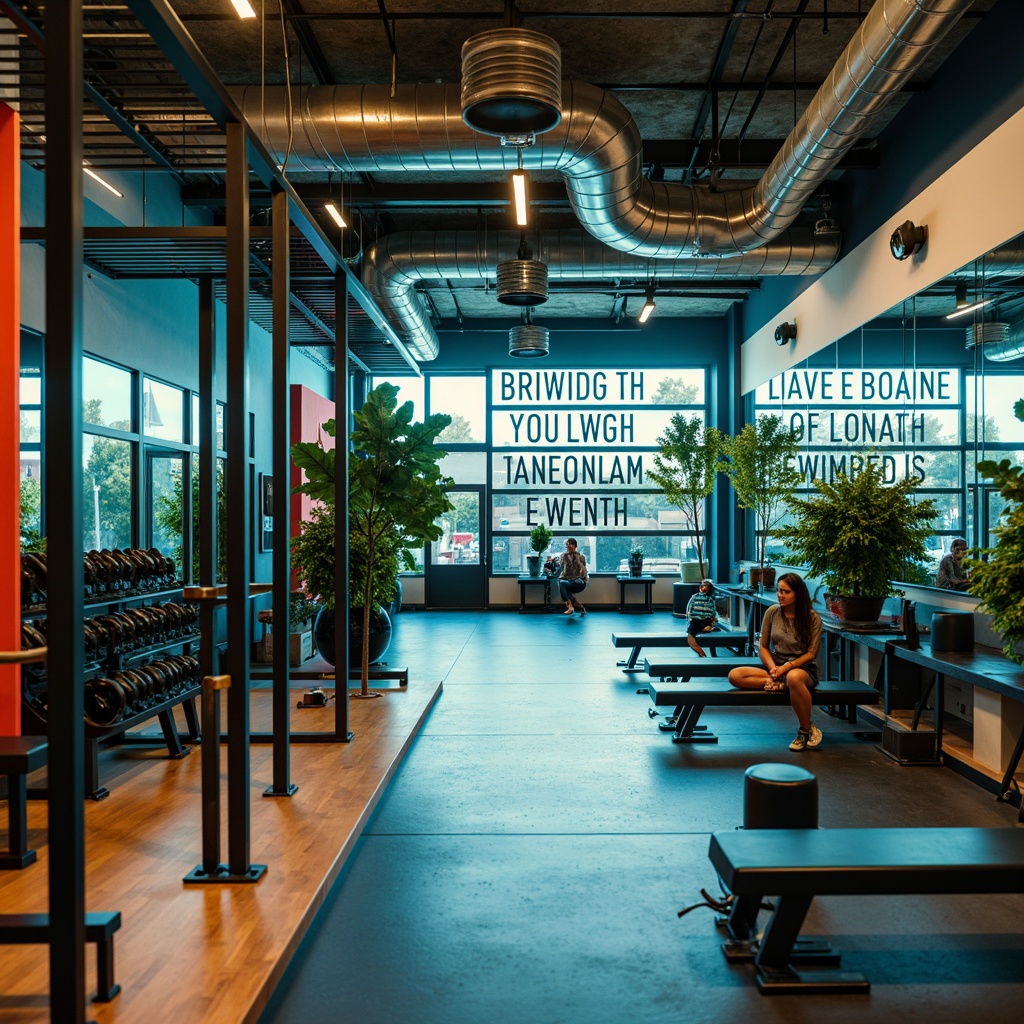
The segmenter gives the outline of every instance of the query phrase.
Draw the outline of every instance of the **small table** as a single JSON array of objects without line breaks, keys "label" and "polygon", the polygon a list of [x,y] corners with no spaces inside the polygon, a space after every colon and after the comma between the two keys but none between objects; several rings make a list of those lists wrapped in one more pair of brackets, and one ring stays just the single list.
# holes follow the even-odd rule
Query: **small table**
[{"label": "small table", "polygon": [[[617,575],[616,578],[618,582],[620,591],[619,611],[624,613],[628,610],[641,611],[648,613],[653,613],[652,596],[652,589],[656,578],[651,575],[632,576],[628,575]],[[625,595],[626,587],[632,584],[644,586],[644,603],[643,608],[635,607],[628,609],[625,603]]]},{"label": "small table", "polygon": [[[546,612],[551,610],[551,577],[545,574],[536,577],[527,574],[517,576],[520,589],[520,613],[541,611]],[[529,585],[542,585],[544,605],[526,605],[526,592]]]}]

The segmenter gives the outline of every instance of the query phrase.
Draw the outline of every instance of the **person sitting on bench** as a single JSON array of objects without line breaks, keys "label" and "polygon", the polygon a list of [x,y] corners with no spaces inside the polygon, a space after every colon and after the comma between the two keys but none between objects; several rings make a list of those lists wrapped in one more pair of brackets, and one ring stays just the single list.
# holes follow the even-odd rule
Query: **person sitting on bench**
[{"label": "person sitting on bench", "polygon": [[767,609],[762,620],[759,656],[764,667],[749,666],[732,669],[728,677],[731,684],[739,688],[775,691],[787,688],[799,725],[797,736],[789,746],[792,751],[817,748],[822,740],[822,732],[811,723],[812,696],[810,692],[818,682],[816,658],[821,639],[822,627],[820,616],[812,609],[810,596],[803,578],[793,573],[785,573],[779,577],[777,584],[777,604]]},{"label": "person sitting on bench", "polygon": [[694,635],[711,631],[714,627],[717,617],[717,609],[712,595],[713,583],[711,579],[703,579],[700,583],[697,591],[690,599],[687,605],[686,612],[688,621],[687,630],[687,641],[690,647],[701,657],[707,657],[706,653],[696,639]]},{"label": "person sitting on bench", "polygon": [[574,610],[578,610],[581,616],[586,615],[586,609],[576,596],[586,588],[588,575],[585,555],[579,551],[576,538],[568,538],[565,542],[565,551],[561,557],[561,570],[559,578],[559,592],[562,599],[566,604],[565,615],[572,615]]}]

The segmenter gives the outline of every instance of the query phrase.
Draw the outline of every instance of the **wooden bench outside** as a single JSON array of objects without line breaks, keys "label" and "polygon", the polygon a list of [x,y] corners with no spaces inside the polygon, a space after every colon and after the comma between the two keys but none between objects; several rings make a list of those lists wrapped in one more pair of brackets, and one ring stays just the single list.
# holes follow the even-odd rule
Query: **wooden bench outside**
[{"label": "wooden bench outside", "polygon": [[[711,838],[709,857],[724,886],[734,897],[726,926],[733,941],[723,944],[727,958],[753,960],[758,970],[757,982],[762,994],[865,993],[871,985],[863,975],[841,970],[804,970],[805,966],[816,963],[838,968],[840,957],[824,942],[800,947],[797,937],[815,895],[965,894],[1024,892],[1024,831],[1013,828],[863,828],[828,830],[760,830],[717,832]],[[758,943],[756,927],[757,912],[765,896],[776,897],[774,909]]]},{"label": "wooden bench outside", "polygon": [[[85,913],[85,941],[95,943],[97,947],[97,991],[94,1002],[110,1002],[118,993],[121,987],[114,981],[114,933],[121,928],[121,916],[119,911],[109,912]],[[15,944],[47,944],[50,940],[50,920],[48,914],[0,914],[0,945]]]},{"label": "wooden bench outside", "polygon": [[[617,648],[631,648],[631,652],[626,660],[617,662],[624,672],[641,672],[643,668],[637,665],[642,647],[689,648],[687,633],[675,632],[612,633],[612,644]],[[747,652],[748,636],[745,631],[723,630],[715,630],[711,632],[698,634],[696,638],[701,647],[708,648],[713,656],[717,656],[717,651],[719,647],[735,650],[739,655]]]},{"label": "wooden bench outside", "polygon": [[[711,706],[790,706],[788,690],[773,692],[737,688],[730,685],[727,679],[711,679],[697,683],[664,683],[652,681],[647,687],[654,706],[674,706],[674,711],[667,721],[658,723],[660,729],[673,732],[673,742],[688,743],[718,743],[718,737],[697,725],[704,708]],[[878,691],[865,682],[823,680],[811,691],[813,705],[833,705],[846,707],[848,720],[855,721],[857,705],[878,704],[880,699]]]},{"label": "wooden bench outside", "polygon": [[23,869],[37,860],[36,850],[28,848],[27,823],[27,775],[45,765],[47,761],[47,740],[45,736],[1,736],[0,741],[0,775],[7,776],[8,808],[8,849],[6,853],[0,852],[0,869]]}]

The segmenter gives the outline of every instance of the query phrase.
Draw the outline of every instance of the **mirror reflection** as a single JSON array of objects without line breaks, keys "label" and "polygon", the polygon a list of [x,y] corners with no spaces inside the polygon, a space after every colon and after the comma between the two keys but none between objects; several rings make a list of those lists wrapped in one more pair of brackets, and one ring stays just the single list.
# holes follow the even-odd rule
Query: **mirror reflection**
[{"label": "mirror reflection", "polygon": [[[854,475],[867,459],[878,464],[889,481],[916,475],[921,496],[933,498],[939,509],[925,562],[907,566],[903,583],[965,590],[965,571],[953,556],[954,541],[965,540],[968,553],[995,544],[994,530],[1005,502],[975,468],[981,458],[1024,463],[1024,424],[1014,416],[1014,402],[1024,397],[1024,235],[979,258],[756,389],[755,415],[778,414],[804,438],[799,462],[809,492],[815,479],[831,480],[838,472]],[[786,554],[777,541],[770,541],[770,559],[784,562]]]}]

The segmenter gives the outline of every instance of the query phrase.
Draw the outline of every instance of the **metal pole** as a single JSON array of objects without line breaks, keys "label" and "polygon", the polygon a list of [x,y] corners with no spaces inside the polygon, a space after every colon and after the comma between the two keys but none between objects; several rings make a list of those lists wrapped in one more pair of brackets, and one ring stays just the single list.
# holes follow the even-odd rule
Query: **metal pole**
[{"label": "metal pole", "polygon": [[[290,608],[291,577],[289,544],[290,526],[290,425],[289,338],[288,331],[290,276],[290,225],[288,196],[284,191],[275,190],[272,198],[273,248],[272,270],[273,278],[272,397],[273,419],[272,429],[273,529],[273,630],[275,637],[273,656],[273,779],[263,796],[291,796],[298,788],[290,782],[290,755],[289,732],[291,705],[289,681],[290,659]],[[260,516],[267,510],[260,508]]]},{"label": "metal pole", "polygon": [[[47,158],[45,191],[46,251],[46,396],[43,423],[47,442],[44,500],[49,511],[47,553],[51,572],[47,595],[48,633],[54,637],[81,638],[83,633],[84,564],[83,560],[82,371],[83,206],[82,195],[82,109],[83,101],[82,6],[80,0],[48,6],[45,87]],[[50,1010],[52,1021],[78,1023],[85,1020],[84,719],[83,695],[84,653],[81,641],[56,644],[49,650],[48,773],[49,820]]]},{"label": "metal pole", "polygon": [[348,730],[349,624],[348,513],[349,388],[347,330],[348,277],[338,273],[335,278],[336,329],[335,334],[335,448],[335,659],[335,737],[348,742],[354,735]]}]

